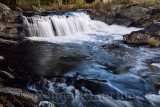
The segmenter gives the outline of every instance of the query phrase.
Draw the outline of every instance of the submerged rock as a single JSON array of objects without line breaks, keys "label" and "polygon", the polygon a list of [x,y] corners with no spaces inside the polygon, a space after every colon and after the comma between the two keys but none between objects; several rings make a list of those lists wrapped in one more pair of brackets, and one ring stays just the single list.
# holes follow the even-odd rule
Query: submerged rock
[{"label": "submerged rock", "polygon": [[107,48],[105,47],[112,48],[119,48],[121,46],[117,43],[114,43],[110,44],[102,45],[103,48]]}]

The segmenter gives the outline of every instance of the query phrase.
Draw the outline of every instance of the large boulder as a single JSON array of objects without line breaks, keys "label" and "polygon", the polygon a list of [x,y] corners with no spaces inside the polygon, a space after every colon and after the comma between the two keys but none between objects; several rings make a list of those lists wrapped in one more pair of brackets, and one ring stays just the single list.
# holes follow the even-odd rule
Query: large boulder
[{"label": "large boulder", "polygon": [[135,22],[141,19],[143,19],[147,17],[147,13],[149,13],[149,10],[146,8],[138,6],[131,6],[131,7],[124,9],[121,10],[121,14],[122,16],[130,18],[134,20]]},{"label": "large boulder", "polygon": [[126,26],[138,26],[136,25],[145,26],[143,25],[144,23],[146,27],[147,26],[146,21],[147,20],[148,22],[151,16],[149,10],[149,9],[139,6],[133,5],[129,6],[121,5],[116,5],[112,7],[110,12],[107,13],[107,16],[105,22],[109,24],[116,24]]},{"label": "large boulder", "polygon": [[148,32],[140,31],[136,32],[138,31],[134,32],[133,32],[129,34],[124,35],[123,38],[124,41],[129,44],[147,44],[148,43],[149,33]]},{"label": "large boulder", "polygon": [[148,44],[154,47],[160,47],[160,27],[158,23],[154,23],[152,24],[144,30],[132,32],[132,33],[124,35],[123,38],[124,41],[129,44]]}]

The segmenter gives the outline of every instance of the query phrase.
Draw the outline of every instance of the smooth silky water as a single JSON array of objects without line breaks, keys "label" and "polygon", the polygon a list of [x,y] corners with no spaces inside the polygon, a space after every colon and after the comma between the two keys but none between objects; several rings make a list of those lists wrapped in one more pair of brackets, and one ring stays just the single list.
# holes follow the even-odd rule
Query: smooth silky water
[{"label": "smooth silky water", "polygon": [[[123,42],[123,35],[135,31],[140,30],[140,28],[126,27],[115,25],[108,25],[102,22],[89,19],[91,18],[85,12],[70,12],[60,15],[56,15],[40,16],[24,17],[24,25],[27,38],[21,43],[17,45],[2,47],[0,53],[7,59],[3,62],[0,62],[0,67],[5,70],[9,68],[23,73],[33,75],[26,85],[28,89],[33,91],[44,98],[38,106],[49,106],[54,105],[57,107],[147,107],[145,106],[154,107],[158,107],[160,104],[159,88],[155,87],[153,83],[148,76],[152,74],[157,75],[160,67],[156,62],[150,65],[146,62],[147,59],[151,59],[160,55],[160,50],[155,48],[151,48],[148,46],[141,47],[137,46],[127,45]],[[111,43],[118,43],[119,47],[113,47]],[[39,81],[34,79],[39,77],[44,77]]]}]

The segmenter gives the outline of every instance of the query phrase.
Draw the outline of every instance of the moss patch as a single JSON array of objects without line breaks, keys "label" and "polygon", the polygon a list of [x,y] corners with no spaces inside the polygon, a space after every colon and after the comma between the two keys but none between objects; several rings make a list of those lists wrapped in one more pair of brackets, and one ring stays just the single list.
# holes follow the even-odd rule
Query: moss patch
[{"label": "moss patch", "polygon": [[156,47],[160,47],[160,41],[153,38],[150,38],[149,41],[148,41],[151,46]]}]

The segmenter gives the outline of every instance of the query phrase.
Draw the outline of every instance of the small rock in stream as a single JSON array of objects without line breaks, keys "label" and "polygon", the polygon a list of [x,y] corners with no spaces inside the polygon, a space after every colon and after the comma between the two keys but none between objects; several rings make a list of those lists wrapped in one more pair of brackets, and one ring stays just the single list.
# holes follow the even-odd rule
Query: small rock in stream
[{"label": "small rock in stream", "polygon": [[103,48],[109,47],[110,48],[119,48],[121,46],[117,43],[114,43],[110,44],[102,45]]},{"label": "small rock in stream", "polygon": [[5,58],[2,56],[0,56],[0,61],[3,61]]}]

